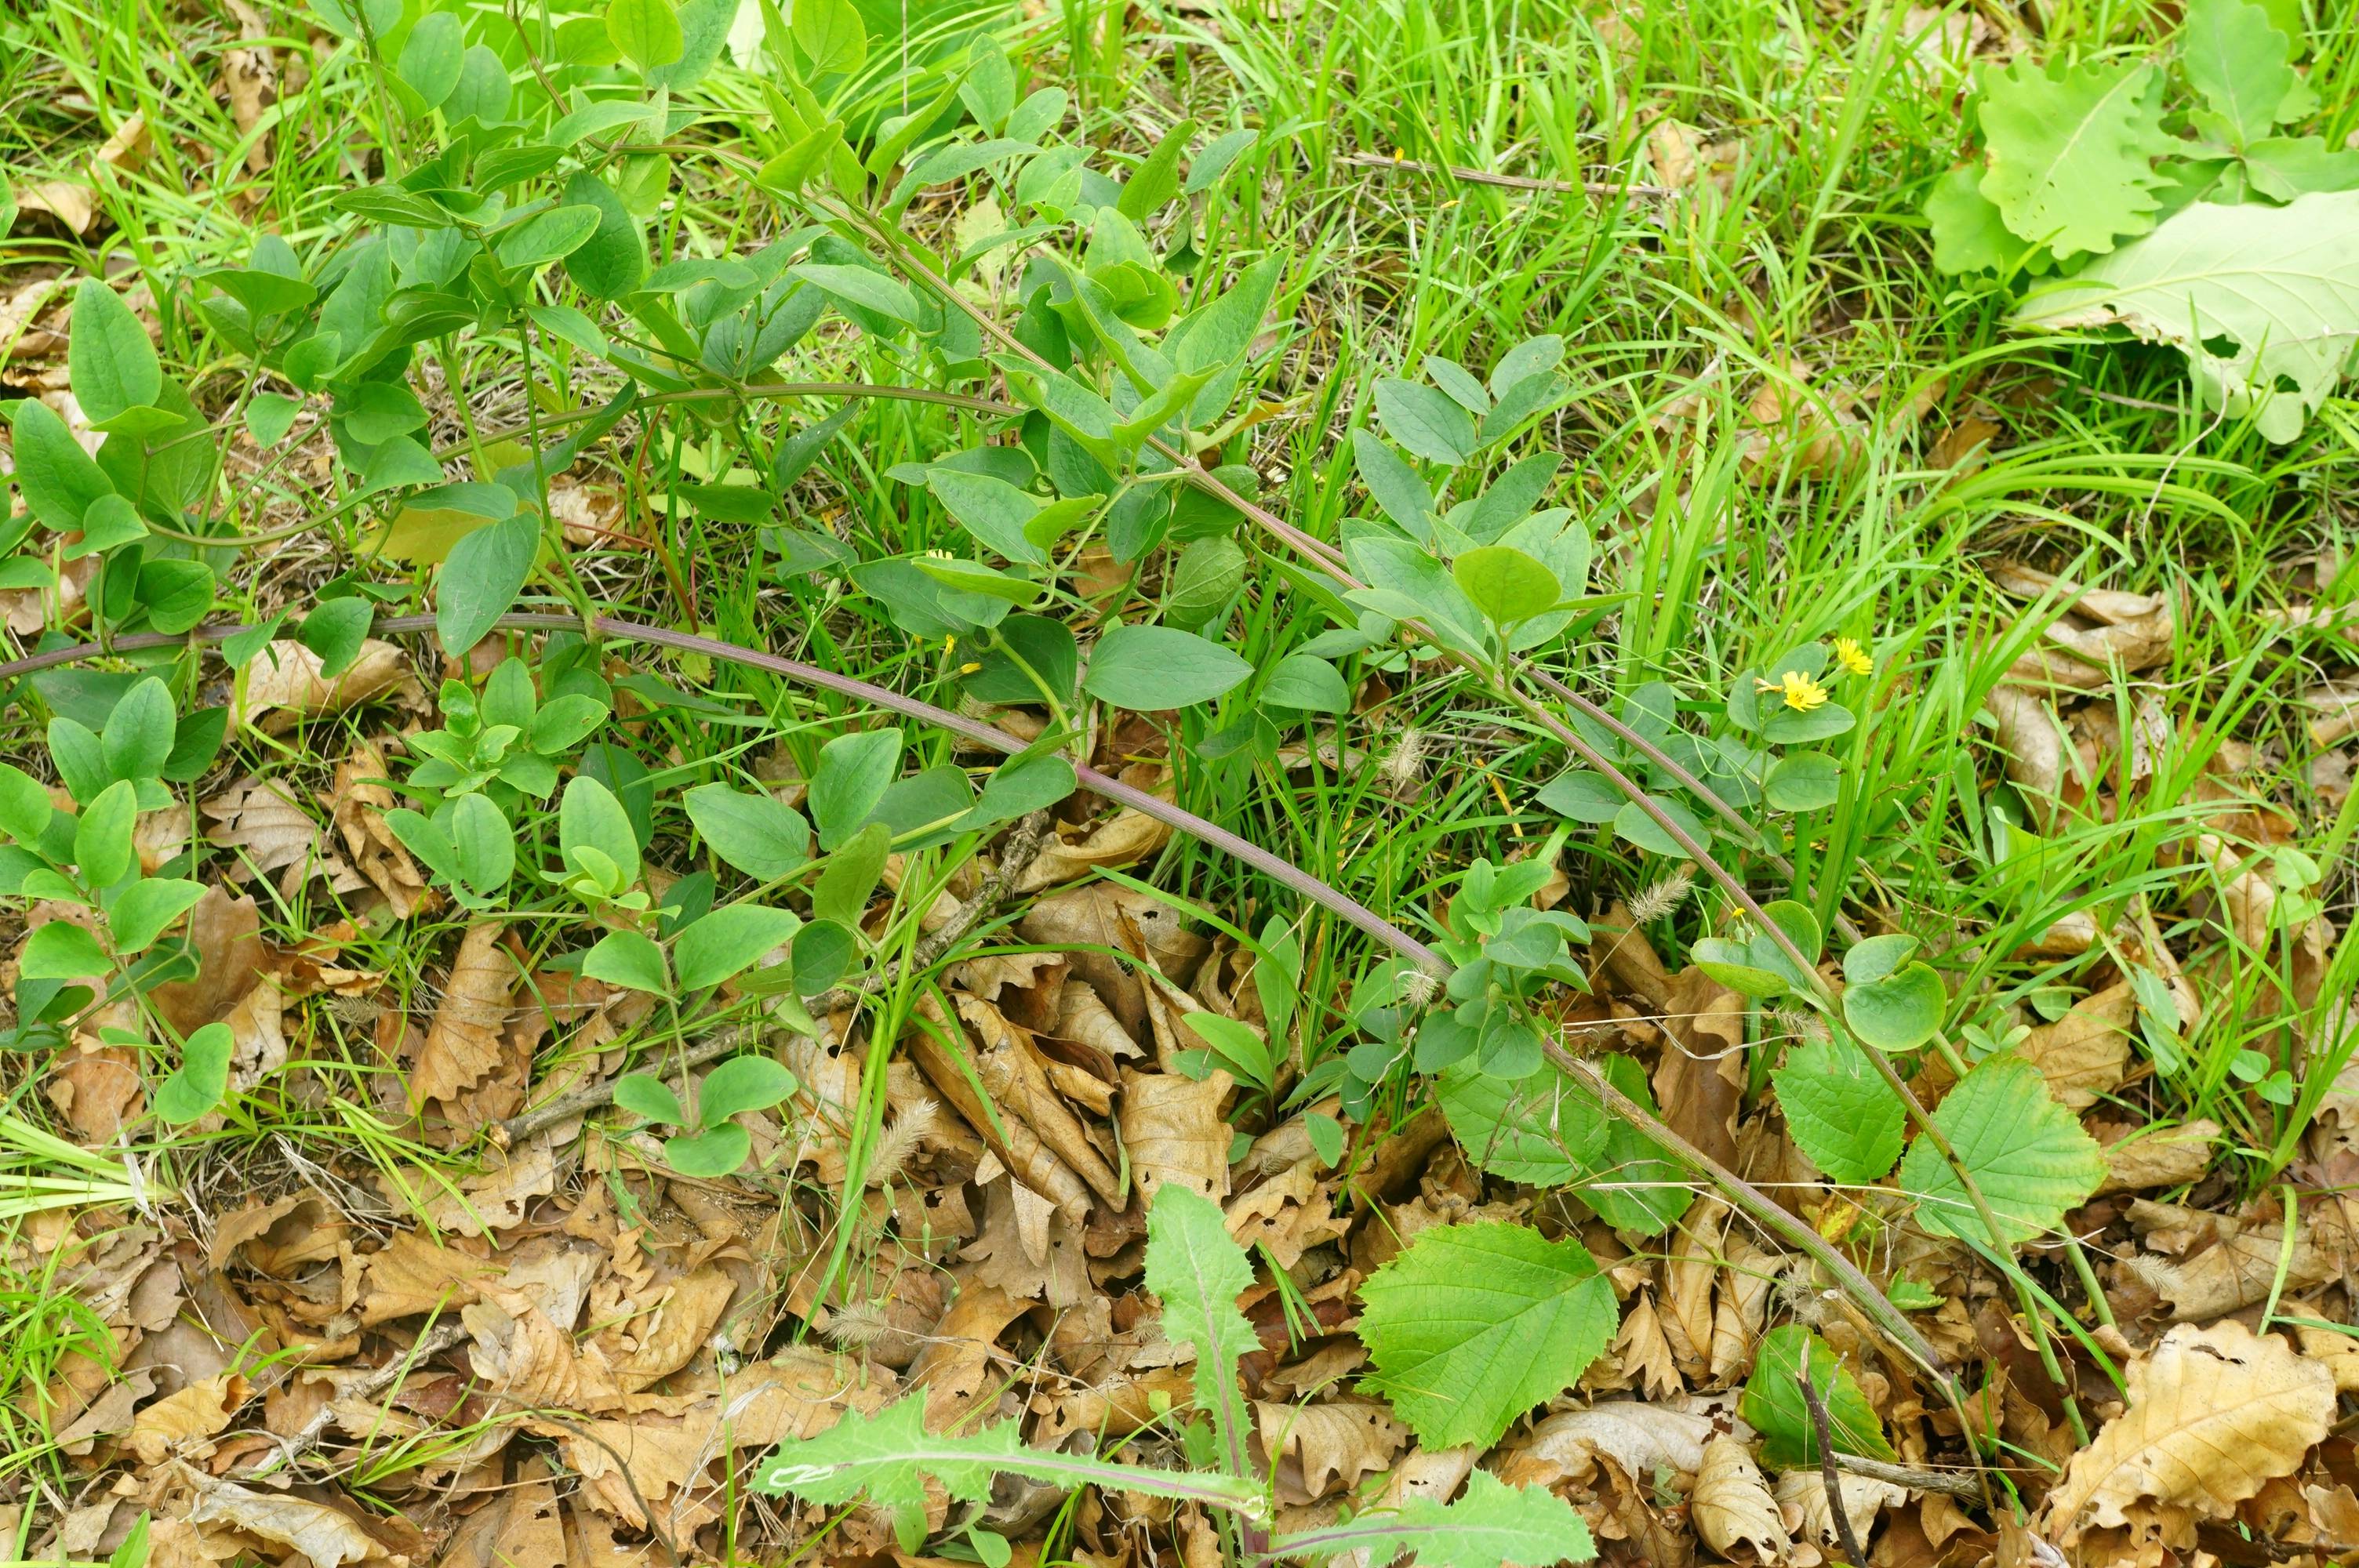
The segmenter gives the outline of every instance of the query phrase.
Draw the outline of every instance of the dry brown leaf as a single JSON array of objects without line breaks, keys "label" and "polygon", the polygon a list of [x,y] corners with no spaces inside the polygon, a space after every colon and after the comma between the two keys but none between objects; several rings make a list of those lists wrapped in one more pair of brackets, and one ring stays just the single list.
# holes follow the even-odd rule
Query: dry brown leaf
[{"label": "dry brown leaf", "polygon": [[2034,1028],[2017,1048],[2018,1054],[2039,1068],[2056,1098],[2070,1109],[2084,1110],[2121,1084],[2130,1054],[2130,1030],[2136,1008],[2132,985],[2124,981],[2079,1000],[2057,1022]]},{"label": "dry brown leaf", "polygon": [[462,1522],[446,1547],[440,1560],[445,1568],[566,1568],[569,1559],[555,1489],[548,1480],[540,1479],[493,1491],[487,1500]]},{"label": "dry brown leaf", "polygon": [[1697,1479],[1690,1496],[1690,1516],[1701,1540],[1714,1552],[1728,1557],[1745,1545],[1753,1548],[1764,1563],[1782,1563],[1792,1550],[1780,1511],[1762,1473],[1745,1446],[1729,1435],[1715,1435],[1704,1444]]},{"label": "dry brown leaf", "polygon": [[413,1070],[409,1091],[413,1105],[455,1098],[480,1082],[500,1062],[503,1033],[513,1011],[512,994],[517,968],[501,945],[502,925],[495,921],[479,921],[469,927],[451,968],[443,996]]},{"label": "dry brown leaf", "polygon": [[[457,1191],[418,1172],[411,1173],[407,1186],[419,1216],[436,1229],[473,1237],[521,1225],[531,1200],[554,1191],[555,1156],[551,1137],[544,1132],[506,1150],[491,1152],[482,1171],[461,1181]],[[388,1195],[400,1202],[401,1195],[389,1189]]]},{"label": "dry brown leaf", "polygon": [[262,41],[270,36],[269,25],[247,0],[226,0],[228,8],[237,20],[245,47],[224,49],[222,54],[222,81],[239,135],[255,138],[244,159],[249,173],[266,173],[271,163],[269,134],[255,135],[264,112],[277,100],[277,72],[272,52]]},{"label": "dry brown leaf", "polygon": [[200,964],[195,977],[154,988],[148,1000],[182,1036],[222,1017],[254,989],[266,966],[266,950],[260,936],[259,907],[251,897],[232,897],[219,887],[211,887],[190,912],[184,930]]},{"label": "dry brown leaf", "polygon": [[231,704],[231,722],[276,734],[302,719],[342,711],[389,692],[408,675],[408,663],[398,648],[383,641],[365,639],[354,662],[332,681],[324,676],[322,657],[298,641],[284,639],[269,643],[241,673]]},{"label": "dry brown leaf", "polygon": [[2200,1517],[2223,1518],[2270,1480],[2295,1473],[2312,1446],[2324,1440],[2337,1414],[2334,1379],[2327,1368],[2295,1353],[2277,1336],[2260,1336],[2230,1319],[2203,1329],[2182,1325],[2168,1332],[2148,1356],[2131,1364],[2126,1372],[2127,1408],[2075,1456],[2044,1505],[2049,1531],[2068,1546],[2087,1526],[2119,1527],[2133,1522],[2127,1510],[2147,1502],[2190,1509]]},{"label": "dry brown leaf", "polygon": [[192,1523],[224,1524],[293,1550],[316,1568],[336,1568],[387,1555],[375,1540],[353,1518],[334,1509],[298,1498],[262,1491],[187,1471],[197,1495],[188,1517]]},{"label": "dry brown leaf", "polygon": [[390,775],[382,751],[367,741],[356,741],[345,759],[338,764],[327,805],[346,852],[358,872],[385,896],[395,918],[407,919],[419,909],[426,896],[426,881],[387,825],[384,815],[397,804],[386,781]]},{"label": "dry brown leaf", "polygon": [[1017,892],[1030,892],[1075,880],[1098,868],[1132,864],[1159,850],[1172,834],[1169,824],[1126,807],[1108,821],[1093,826],[1078,842],[1053,841],[1045,847],[1025,871],[1016,886]]},{"label": "dry brown leaf", "polygon": [[1333,1214],[1332,1186],[1321,1178],[1321,1162],[1313,1154],[1229,1201],[1223,1214],[1230,1235],[1250,1251],[1266,1247],[1281,1269],[1293,1270],[1308,1249],[1345,1236],[1350,1223]]},{"label": "dry brown leaf", "polygon": [[[1822,1474],[1814,1469],[1792,1469],[1779,1475],[1773,1492],[1786,1527],[1798,1539],[1830,1546],[1840,1542]],[[1895,1483],[1839,1472],[1840,1497],[1855,1538],[1865,1541],[1883,1509],[1907,1502],[1909,1492]]]},{"label": "dry brown leaf", "polygon": [[2097,1195],[2183,1185],[2200,1180],[2209,1168],[2214,1143],[2223,1134],[2221,1123],[2206,1119],[2177,1126],[2149,1125],[2104,1147],[2107,1174]]},{"label": "dry brown leaf", "polygon": [[1166,1182],[1176,1182],[1218,1203],[1229,1193],[1228,1152],[1233,1133],[1222,1112],[1234,1082],[1226,1072],[1216,1067],[1201,1082],[1176,1073],[1140,1073],[1125,1067],[1121,1074],[1123,1098],[1116,1119],[1143,1196],[1149,1200]]},{"label": "dry brown leaf", "polygon": [[2220,1238],[2178,1265],[2144,1255],[2128,1260],[2128,1266],[2158,1292],[2181,1321],[2206,1322],[2267,1299],[2273,1292],[2306,1290],[2343,1276],[2359,1256],[2359,1200],[2335,1195],[2317,1199],[2304,1207],[2290,1250],[2285,1246],[2283,1222],[2246,1225],[2229,1218],[2215,1225]]},{"label": "dry brown leaf", "polygon": [[190,1384],[139,1411],[134,1420],[126,1441],[144,1465],[160,1465],[172,1453],[198,1448],[204,1441],[223,1431],[247,1396],[247,1380],[235,1373],[225,1373]]},{"label": "dry brown leaf", "polygon": [[2051,708],[2036,695],[2003,684],[1990,690],[1983,705],[1995,719],[1999,745],[2006,757],[2006,773],[2023,794],[2042,832],[2051,831],[2065,800],[2065,738]]},{"label": "dry brown leaf", "polygon": [[53,180],[33,182],[17,189],[19,211],[49,213],[77,237],[89,233],[95,218],[93,194],[89,186],[79,181]]},{"label": "dry brown leaf", "polygon": [[636,1391],[682,1368],[695,1357],[720,1321],[737,1288],[728,1272],[710,1263],[676,1281],[645,1322],[630,1325],[636,1337],[636,1346],[614,1361],[614,1376],[625,1391]]},{"label": "dry brown leaf", "polygon": [[1657,1099],[1674,1129],[1723,1165],[1734,1165],[1737,1157],[1735,1121],[1745,1083],[1745,1004],[1736,993],[1691,966],[1674,979],[1662,1009],[1664,1027],[1669,1038],[1651,1080]]},{"label": "dry brown leaf", "polygon": [[1392,1418],[1388,1407],[1375,1401],[1346,1400],[1306,1406],[1255,1401],[1256,1426],[1265,1454],[1277,1458],[1280,1500],[1299,1505],[1357,1485],[1364,1476],[1388,1468],[1409,1437],[1408,1429]]},{"label": "dry brown leaf", "polygon": [[[1629,1475],[1652,1477],[1659,1469],[1694,1476],[1702,1467],[1705,1446],[1723,1422],[1710,1406],[1682,1395],[1658,1401],[1622,1400],[1595,1401],[1589,1408],[1547,1416],[1536,1424],[1527,1443],[1508,1452],[1500,1466],[1501,1478],[1519,1485],[1589,1481],[1602,1457]],[[1740,1422],[1737,1431],[1750,1436]]]},{"label": "dry brown leaf", "polygon": [[989,1403],[1016,1375],[1015,1359],[996,1348],[996,1338],[1033,1304],[991,1286],[971,1285],[963,1290],[935,1327],[908,1373],[911,1385],[925,1389],[925,1422],[930,1431],[949,1431],[980,1406]]},{"label": "dry brown leaf", "polygon": [[469,1250],[436,1243],[423,1229],[397,1230],[385,1248],[367,1258],[360,1314],[362,1325],[372,1325],[403,1317],[462,1306],[477,1299],[479,1283],[500,1275],[500,1266]]}]

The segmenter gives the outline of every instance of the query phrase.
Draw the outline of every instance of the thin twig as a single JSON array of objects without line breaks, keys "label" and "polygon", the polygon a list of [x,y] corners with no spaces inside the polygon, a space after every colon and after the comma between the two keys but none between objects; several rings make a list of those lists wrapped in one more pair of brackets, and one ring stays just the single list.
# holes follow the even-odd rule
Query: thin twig
[{"label": "thin twig", "polygon": [[1866,1568],[1866,1562],[1842,1496],[1829,1415],[1809,1375],[1806,1356],[1804,1368],[1797,1372],[1797,1383],[1815,1431],[1819,1465],[1832,1519],[1839,1540],[1851,1568]]},{"label": "thin twig", "polygon": [[1369,153],[1346,154],[1334,161],[1346,166],[1451,178],[1470,183],[1527,191],[1569,194],[1667,196],[1677,193],[1668,186],[1614,181],[1570,181],[1542,178],[1504,175],[1465,166],[1435,164],[1409,158]]},{"label": "thin twig", "polygon": [[1940,1493],[1969,1501],[1981,1501],[1984,1494],[1975,1474],[1940,1470],[1896,1464],[1847,1454],[1836,1454],[1833,1460],[1842,1470],[1909,1488]]}]

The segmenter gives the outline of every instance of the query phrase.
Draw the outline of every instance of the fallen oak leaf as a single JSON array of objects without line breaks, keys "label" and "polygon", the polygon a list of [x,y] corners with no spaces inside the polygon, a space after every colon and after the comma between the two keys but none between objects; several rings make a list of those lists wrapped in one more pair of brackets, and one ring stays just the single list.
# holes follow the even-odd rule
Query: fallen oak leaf
[{"label": "fallen oak leaf", "polygon": [[1728,1435],[1716,1435],[1704,1444],[1696,1482],[1690,1495],[1690,1514],[1700,1537],[1714,1552],[1726,1558],[1741,1546],[1752,1546],[1765,1563],[1784,1562],[1793,1551],[1781,1513],[1762,1473],[1745,1445]]},{"label": "fallen oak leaf", "polygon": [[2234,1319],[2205,1328],[2176,1327],[2126,1372],[2127,1407],[2074,1457],[2044,1505],[2047,1529],[2067,1546],[2087,1527],[2117,1528],[2131,1523],[2128,1509],[2147,1501],[2190,1509],[2202,1518],[2223,1518],[2274,1479],[2294,1474],[2310,1449],[2327,1436],[2336,1416],[2335,1378],[2326,1367],[2297,1354],[2276,1336],[2257,1336]]},{"label": "fallen oak leaf", "polygon": [[437,1011],[413,1071],[410,1091],[413,1105],[454,1098],[481,1081],[500,1061],[503,1033],[513,1010],[512,995],[516,967],[501,946],[502,926],[495,921],[481,921],[470,926],[454,958],[440,1007]]},{"label": "fallen oak leaf", "polygon": [[247,1379],[234,1373],[224,1373],[190,1384],[137,1411],[125,1442],[144,1465],[156,1465],[184,1447],[193,1447],[224,1430],[248,1393]]}]

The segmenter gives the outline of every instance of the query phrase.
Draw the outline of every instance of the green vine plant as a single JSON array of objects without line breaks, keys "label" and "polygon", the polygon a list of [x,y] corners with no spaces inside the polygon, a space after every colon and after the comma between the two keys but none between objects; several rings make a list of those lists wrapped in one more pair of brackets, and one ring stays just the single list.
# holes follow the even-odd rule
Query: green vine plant
[{"label": "green vine plant", "polygon": [[2359,330],[2359,152],[2303,130],[2323,108],[2297,64],[2306,43],[2299,0],[2190,0],[2174,46],[2162,59],[2017,59],[2003,69],[1981,68],[1968,105],[1982,143],[1976,157],[1936,180],[1924,203],[1938,266],[1973,287],[2022,290],[2013,320],[2027,330],[2096,328],[2177,347],[2186,357],[2201,406],[2290,442],[2345,373]]},{"label": "green vine plant", "polygon": [[[1290,297],[1284,256],[1200,277],[1194,236],[1259,139],[1182,126],[1117,169],[1061,137],[1062,92],[1024,94],[1004,46],[978,34],[919,60],[889,114],[859,90],[869,41],[849,0],[761,5],[774,80],[742,129],[753,158],[704,144],[685,95],[718,57],[734,4],[631,0],[556,25],[386,0],[312,0],[319,23],[365,60],[406,132],[383,179],[336,195],[342,226],[305,254],[275,235],[158,293],[171,330],[233,362],[243,378],[227,416],[281,465],[299,420],[324,423],[334,455],[311,516],[349,561],[296,632],[332,680],[369,637],[431,631],[455,660],[500,630],[542,633],[539,654],[442,687],[440,728],[417,734],[388,827],[462,909],[592,920],[596,943],[549,961],[653,1000],[676,1038],[704,1034],[714,1060],[755,1014],[808,1033],[813,999],[886,978],[901,948],[861,920],[897,856],[900,906],[919,910],[995,834],[1087,788],[1197,836],[1381,943],[1351,999],[1352,1040],[1284,1091],[1265,1044],[1201,1016],[1182,1071],[1223,1066],[1288,1114],[1333,1096],[1354,1122],[1431,1088],[1470,1158],[1501,1179],[1574,1187],[1609,1224],[1659,1237],[1688,1209],[1700,1176],[1796,1247],[1958,1399],[1932,1346],[1835,1246],[1665,1127],[1636,1059],[1566,1052],[1540,1006],[1591,930],[1531,901],[1582,834],[1662,877],[1701,871],[1727,904],[1695,961],[1744,996],[1810,1013],[1815,1026],[1775,1072],[1797,1143],[1832,1176],[1909,1196],[1924,1227],[1966,1238],[2025,1290],[2010,1248],[2052,1228],[2104,1176],[2096,1146],[2029,1065],[2001,1048],[1970,1063],[1951,1046],[1951,1000],[1907,935],[1854,932],[1832,886],[1760,902],[1739,871],[1756,864],[1794,881],[1787,853],[1853,784],[1839,750],[1875,667],[1868,649],[1807,643],[1737,677],[1704,712],[1661,685],[1593,703],[1546,665],[1598,628],[1617,600],[1592,591],[1589,524],[1549,500],[1558,460],[1517,449],[1576,390],[1551,336],[1510,346],[1483,375],[1441,357],[1375,385],[1376,423],[1349,445],[1369,506],[1319,540],[1263,505],[1248,445],[1267,320]],[[92,912],[38,931],[18,979],[16,1044],[52,1049],[101,1000],[144,993],[186,954],[167,930],[202,888],[138,870],[132,825],[201,773],[223,741],[223,709],[181,716],[162,679],[63,668],[93,650],[154,659],[212,640],[245,681],[281,626],[207,626],[234,553],[282,535],[243,527],[211,427],[113,289],[90,281],[74,297],[71,385],[105,440],[94,459],[38,399],[11,406],[23,516],[0,579],[85,604],[96,644],[52,649],[11,666],[54,711],[49,747],[71,810],[21,772],[0,773],[0,891]],[[1536,799],[1558,822],[1536,856],[1468,866],[1424,942],[1289,862],[1080,762],[1093,703],[1170,717],[1176,748],[1202,762],[1276,757],[1294,726],[1349,711],[1355,673],[1440,659],[1470,672],[1576,759]],[[1234,1372],[1254,1338],[1234,1304],[1252,1271],[1205,1201],[1169,1186],[1153,1198],[1147,1281],[1174,1340],[1194,1346],[1207,1470],[1178,1475],[1023,1448],[1012,1427],[933,1435],[909,1402],[782,1449],[762,1484],[824,1503],[865,1496],[914,1528],[928,1476],[971,1498],[999,1471],[1156,1492],[1228,1509],[1250,1561],[1356,1551],[1485,1567],[1590,1555],[1570,1508],[1477,1474],[1457,1503],[1409,1502],[1304,1535],[1273,1537]],[[1489,1440],[1517,1412],[1571,1387],[1610,1333],[1612,1296],[1580,1245],[1474,1226],[1419,1242],[1369,1285],[1372,1379],[1431,1444]],[[941,707],[808,664],[614,616],[576,570],[549,497],[553,479],[625,438],[665,490],[810,619],[855,596],[905,636],[916,671],[939,665]],[[652,676],[608,680],[595,654],[616,636],[737,666],[769,726],[799,734],[806,809],[786,806],[725,760],[658,777],[618,741],[622,705],[680,706]],[[869,557],[797,508],[792,488],[868,399],[944,409],[962,438],[880,475],[914,516],[949,522],[906,554]],[[794,1091],[783,1067],[740,1056],[686,1103],[658,1072],[625,1075],[612,1092],[685,1173],[725,1175],[749,1153],[730,1117]],[[648,233],[679,160],[701,157],[766,197],[781,227],[743,254],[651,253]],[[1531,1300],[1492,1302],[1501,1371],[1436,1366],[1419,1326],[1471,1266],[1444,1247],[1483,1248]],[[462,367],[524,380],[525,423],[433,449],[421,387]],[[225,1104],[227,1035],[175,1036],[151,1008],[138,1045],[169,1066],[158,1113],[190,1121]],[[1150,610],[1101,617],[1086,648],[1059,609],[1092,606],[1068,579],[1092,548],[1163,568]],[[1223,638],[1259,568],[1285,587],[1307,632],[1256,665]],[[930,248],[906,231],[917,199],[955,180],[998,222]],[[855,332],[902,383],[774,380],[791,351],[821,361]],[[846,724],[821,743],[784,685],[821,688],[928,728]],[[701,845],[712,866],[655,889],[647,856],[663,834]],[[1031,741],[947,709],[959,699],[1046,712]],[[1930,1114],[1908,1085],[1927,1054],[1961,1080]],[[1788,1356],[1843,1417],[1845,1385],[1805,1344]],[[944,746],[951,734],[1005,758],[980,787]],[[1281,919],[1256,948],[1273,978],[1302,960]],[[1461,1407],[1419,1413],[1420,1390],[1464,1377]],[[1853,1457],[1890,1458],[1889,1447],[1838,1420]],[[1821,970],[1831,929],[1842,941],[1840,989]]]}]

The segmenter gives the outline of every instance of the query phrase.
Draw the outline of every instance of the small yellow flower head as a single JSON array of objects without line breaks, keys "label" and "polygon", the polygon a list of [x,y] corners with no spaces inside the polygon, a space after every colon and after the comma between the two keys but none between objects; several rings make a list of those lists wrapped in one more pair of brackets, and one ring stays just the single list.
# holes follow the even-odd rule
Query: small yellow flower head
[{"label": "small yellow flower head", "polygon": [[1792,710],[1807,712],[1825,704],[1830,697],[1824,687],[1810,677],[1799,672],[1788,671],[1778,681],[1760,680],[1756,683],[1760,693],[1780,693],[1785,706]]},{"label": "small yellow flower head", "polygon": [[1852,675],[1864,676],[1873,671],[1873,660],[1856,639],[1847,637],[1836,638],[1834,645],[1834,657],[1841,669]]}]

